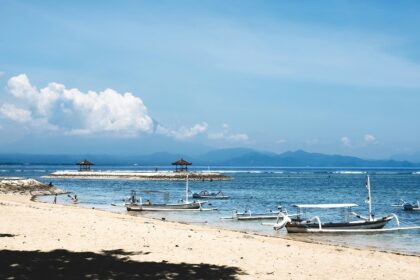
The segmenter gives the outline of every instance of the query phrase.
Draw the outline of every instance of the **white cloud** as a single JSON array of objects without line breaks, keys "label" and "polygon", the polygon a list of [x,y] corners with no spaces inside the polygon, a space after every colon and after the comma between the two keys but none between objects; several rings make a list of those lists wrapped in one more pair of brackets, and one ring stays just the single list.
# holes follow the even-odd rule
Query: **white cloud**
[{"label": "white cloud", "polygon": [[364,145],[368,145],[377,143],[377,141],[376,137],[370,134],[365,134],[363,138],[363,141]]},{"label": "white cloud", "polygon": [[372,144],[377,144],[378,142],[376,138],[376,137],[371,134],[365,134],[362,139],[361,141],[357,141],[357,143],[354,143],[349,137],[345,136],[341,137],[340,140],[342,145],[346,147],[358,149],[358,148],[362,148],[368,146]]},{"label": "white cloud", "polygon": [[343,145],[347,147],[351,147],[352,145],[350,138],[346,136],[342,136],[344,137],[340,137],[342,138],[340,139],[342,144]]},{"label": "white cloud", "polygon": [[207,131],[208,125],[208,124],[204,122],[200,124],[196,124],[193,126],[188,128],[186,127],[181,127],[180,129],[176,130],[169,129],[161,125],[158,125],[156,129],[156,133],[159,134],[165,135],[180,140],[184,140],[192,138],[196,136],[205,132]]},{"label": "white cloud", "polygon": [[8,89],[11,94],[22,107],[18,108],[12,104],[3,104],[1,113],[11,120],[19,122],[28,122],[31,120],[36,123],[45,122],[49,128],[59,127],[67,134],[79,135],[83,134],[104,133],[109,133],[124,136],[136,135],[140,133],[150,133],[153,129],[153,122],[142,100],[130,93],[120,93],[111,89],[107,89],[101,92],[89,91],[85,93],[77,89],[67,89],[63,84],[55,83],[51,83],[46,87],[39,90],[31,84],[25,73],[17,76],[10,78],[8,82]]},{"label": "white cloud", "polygon": [[28,110],[24,110],[26,109],[19,108],[12,104],[4,104],[0,106],[0,114],[9,119],[16,122],[21,123],[27,123],[32,121],[32,119],[31,112]]},{"label": "white cloud", "polygon": [[5,73],[6,72],[0,71],[0,77],[4,75]]},{"label": "white cloud", "polygon": [[230,128],[227,124],[223,124],[222,127],[222,131],[220,132],[212,133],[208,133],[208,138],[212,140],[224,140],[230,142],[247,142],[249,139],[248,135],[244,133],[234,133],[230,132]]},{"label": "white cloud", "polygon": [[239,133],[237,134],[232,134],[227,136],[226,138],[228,141],[235,142],[245,142],[249,140],[249,138],[247,134],[243,133]]}]

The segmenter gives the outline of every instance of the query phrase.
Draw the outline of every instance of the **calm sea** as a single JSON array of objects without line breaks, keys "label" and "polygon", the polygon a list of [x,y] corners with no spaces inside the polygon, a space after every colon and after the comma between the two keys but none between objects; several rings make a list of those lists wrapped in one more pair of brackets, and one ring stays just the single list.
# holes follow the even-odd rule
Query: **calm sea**
[{"label": "calm sea", "polygon": [[[344,235],[317,235],[299,234],[289,235],[283,230],[277,233],[270,227],[262,226],[260,222],[241,222],[219,219],[231,215],[234,210],[242,211],[263,212],[276,209],[280,205],[285,206],[291,213],[295,212],[291,204],[302,203],[355,203],[359,205],[354,211],[366,215],[368,210],[365,202],[367,195],[365,184],[367,174],[371,175],[373,210],[377,217],[390,213],[397,214],[402,226],[420,225],[420,213],[406,212],[390,206],[401,198],[410,201],[420,200],[420,173],[416,174],[419,170],[403,169],[306,169],[273,167],[269,168],[211,167],[211,171],[219,171],[234,178],[229,181],[198,182],[193,180],[189,182],[190,189],[194,192],[206,190],[215,192],[221,190],[232,198],[225,200],[213,200],[208,207],[217,208],[217,211],[200,212],[144,213],[126,213],[130,215],[141,215],[149,217],[192,223],[277,236],[361,247],[370,247],[382,250],[405,252],[420,255],[420,231],[400,233]],[[162,181],[105,180],[55,179],[42,178],[47,174],[57,170],[67,170],[73,168],[66,166],[0,166],[0,176],[17,176],[30,177],[45,182],[50,182],[63,189],[76,193],[82,206],[99,208],[111,211],[124,212],[123,199],[129,196],[131,190],[135,190],[145,198],[156,202],[174,202],[185,197],[185,182]],[[95,170],[131,170],[136,171],[145,170],[152,171],[155,167],[129,166],[95,166]],[[322,210],[307,214],[310,216],[316,214],[327,220],[339,219],[341,214],[339,210]],[[70,203],[66,195],[58,199],[62,203]],[[208,167],[196,167],[195,170],[208,170]],[[53,198],[47,197],[42,199],[50,203]],[[395,226],[395,222],[391,221],[387,227]],[[173,167],[164,167],[160,170],[169,169]]]}]

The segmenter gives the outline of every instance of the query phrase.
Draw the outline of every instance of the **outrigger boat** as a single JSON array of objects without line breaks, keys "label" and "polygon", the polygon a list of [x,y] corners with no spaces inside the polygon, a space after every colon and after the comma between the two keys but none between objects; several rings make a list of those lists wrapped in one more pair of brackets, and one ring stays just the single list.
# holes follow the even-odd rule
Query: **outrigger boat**
[{"label": "outrigger boat", "polygon": [[[275,224],[264,224],[267,225],[271,225],[275,230],[279,230],[284,227],[286,228],[288,233],[358,233],[381,232],[399,231],[404,230],[420,229],[420,226],[410,227],[400,227],[398,218],[394,213],[380,218],[375,218],[372,212],[371,201],[371,197],[370,176],[367,177],[366,187],[368,190],[368,194],[367,203],[369,207],[369,213],[368,217],[364,217],[351,211],[351,208],[359,205],[351,203],[337,204],[296,204],[292,206],[296,208],[298,213],[296,217],[291,218],[283,213],[279,213],[277,220]],[[333,208],[343,209],[347,209],[344,221],[336,222],[322,222],[318,215],[308,219],[303,219],[302,214],[306,209],[335,209]],[[397,223],[397,228],[383,228],[391,219],[395,218]],[[355,216],[358,220],[351,220],[350,216]]]},{"label": "outrigger boat", "polygon": [[176,203],[162,204],[164,203],[158,204],[153,203],[149,200],[143,201],[141,197],[137,198],[135,191],[132,191],[129,201],[125,205],[127,211],[165,211],[200,210],[204,210],[202,207],[203,204],[207,202],[203,201],[197,201],[189,202],[188,197],[188,177],[187,175],[186,184],[185,197],[185,201],[181,200]]},{"label": "outrigger boat", "polygon": [[227,219],[243,221],[260,220],[272,220],[277,219],[278,215],[281,213],[288,215],[286,209],[281,206],[278,207],[279,210],[275,211],[270,210],[265,213],[254,213],[250,210],[246,210],[243,212],[238,212],[237,210],[233,211],[232,216],[225,217],[221,217],[221,219]]},{"label": "outrigger boat", "polygon": [[408,211],[420,211],[420,202],[418,201],[417,201],[413,203],[406,202],[405,200],[401,199],[400,199],[399,203],[393,204],[390,206],[402,208],[403,210]]},{"label": "outrigger boat", "polygon": [[[277,221],[277,225],[273,225],[275,229],[278,230],[285,226],[289,234],[290,233],[322,232],[331,231],[355,230],[374,229],[382,229],[388,222],[394,218],[394,216],[390,215],[379,218],[375,218],[370,213],[369,217],[363,217],[351,211],[352,207],[357,207],[357,204],[348,203],[346,204],[297,204],[293,205],[298,211],[296,218],[291,219],[287,216],[283,216]],[[307,209],[346,209],[347,211],[346,219],[344,221],[336,222],[321,222],[320,216],[315,216],[310,219],[306,220],[302,218],[302,212]],[[350,220],[351,214],[360,219],[356,220]]]},{"label": "outrigger boat", "polygon": [[193,198],[200,199],[227,199],[230,197],[226,195],[221,191],[220,191],[216,193],[212,192],[207,192],[209,191],[205,190],[198,193],[194,193],[192,196]]}]

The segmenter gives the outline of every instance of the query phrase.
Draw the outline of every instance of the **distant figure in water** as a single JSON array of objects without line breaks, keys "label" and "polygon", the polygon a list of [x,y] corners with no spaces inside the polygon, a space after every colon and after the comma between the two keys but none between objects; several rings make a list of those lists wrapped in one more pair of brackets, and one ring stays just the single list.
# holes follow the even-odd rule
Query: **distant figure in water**
[{"label": "distant figure in water", "polygon": [[72,201],[74,203],[78,203],[77,195],[73,195],[75,196],[73,198],[69,193],[68,196]]},{"label": "distant figure in water", "polygon": [[[56,193],[54,199],[53,203],[56,204],[57,200],[57,195]],[[50,182],[50,184],[51,184],[51,183]]]},{"label": "distant figure in water", "polygon": [[52,182],[49,182],[48,186],[52,187],[53,186]]}]

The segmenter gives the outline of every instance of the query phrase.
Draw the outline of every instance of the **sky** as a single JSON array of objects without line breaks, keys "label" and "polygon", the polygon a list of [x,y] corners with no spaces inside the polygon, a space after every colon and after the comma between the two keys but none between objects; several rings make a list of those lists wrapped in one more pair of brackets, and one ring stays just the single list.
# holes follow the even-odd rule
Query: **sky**
[{"label": "sky", "polygon": [[37,1],[0,0],[0,153],[74,153],[141,154],[165,151],[196,154],[219,148],[243,147],[279,153],[299,149],[320,153],[351,155],[366,158],[388,158],[397,154],[414,154],[420,152],[420,129],[419,123],[420,93],[420,3],[415,1],[186,1]]}]

